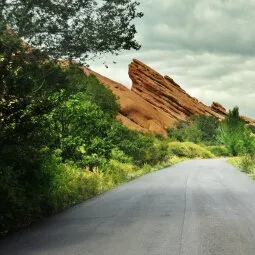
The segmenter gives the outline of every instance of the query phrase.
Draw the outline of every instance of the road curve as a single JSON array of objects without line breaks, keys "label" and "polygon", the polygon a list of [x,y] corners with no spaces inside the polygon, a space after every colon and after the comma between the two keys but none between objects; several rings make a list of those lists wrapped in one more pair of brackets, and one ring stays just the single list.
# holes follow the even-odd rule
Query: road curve
[{"label": "road curve", "polygon": [[0,255],[122,255],[209,255],[255,255],[255,182],[222,159],[212,160],[193,160],[184,162],[137,179],[43,221],[42,222],[12,235],[0,241]]}]

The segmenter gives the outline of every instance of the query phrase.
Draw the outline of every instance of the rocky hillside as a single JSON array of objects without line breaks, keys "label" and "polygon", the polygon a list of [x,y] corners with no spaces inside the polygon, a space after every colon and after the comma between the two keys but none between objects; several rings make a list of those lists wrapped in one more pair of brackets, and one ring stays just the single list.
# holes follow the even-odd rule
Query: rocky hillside
[{"label": "rocky hillside", "polygon": [[[214,102],[210,107],[200,102],[195,98],[186,93],[173,79],[168,76],[163,76],[145,64],[138,60],[134,60],[129,66],[129,75],[133,84],[131,90],[121,84],[111,80],[91,70],[84,68],[85,73],[89,74],[93,74],[106,86],[111,89],[114,94],[118,96],[121,109],[117,118],[130,128],[134,129],[159,133],[165,135],[168,127],[173,126],[176,121],[180,120],[184,120],[189,116],[194,114],[215,116],[219,119],[223,119],[227,114],[226,110],[221,104]],[[255,125],[255,120],[245,117],[244,118],[248,124]]]}]

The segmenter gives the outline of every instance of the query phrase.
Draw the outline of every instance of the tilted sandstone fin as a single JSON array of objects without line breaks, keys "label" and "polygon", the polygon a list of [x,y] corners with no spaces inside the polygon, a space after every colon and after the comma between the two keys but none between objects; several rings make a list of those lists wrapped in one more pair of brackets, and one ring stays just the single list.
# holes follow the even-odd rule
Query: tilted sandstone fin
[{"label": "tilted sandstone fin", "polygon": [[[151,68],[135,58],[129,66],[129,75],[133,83],[131,90],[137,94],[157,109],[165,112],[171,119],[173,118],[176,120],[185,120],[188,116],[193,115],[210,115],[215,117],[220,120],[224,119],[227,115],[227,110],[219,103],[215,102],[214,101],[210,107],[200,102],[195,98],[190,96],[186,91],[182,89],[180,85],[175,82],[171,77],[167,76],[162,76],[156,71]],[[242,116],[246,123],[250,125],[255,125],[255,120],[248,117]]]},{"label": "tilted sandstone fin", "polygon": [[[132,129],[143,131],[148,131],[161,134],[165,136],[167,135],[167,128],[173,126],[177,121],[186,119],[192,115],[205,115],[214,116],[222,121],[227,115],[227,111],[222,105],[214,101],[210,107],[206,105],[191,96],[176,83],[171,77],[162,75],[145,64],[135,58],[129,66],[129,75],[132,81],[132,86],[131,90],[124,86],[85,67],[83,71],[87,74],[93,74],[98,78],[100,82],[110,89],[118,98],[120,106],[120,112],[117,118],[120,121],[125,125]],[[247,117],[243,117],[247,124],[255,125],[255,120]]]},{"label": "tilted sandstone fin", "polygon": [[[155,107],[165,112],[169,117],[178,120],[184,120],[189,116],[194,114],[201,115],[211,115],[216,117],[219,119],[223,119],[225,115],[223,112],[224,108],[219,106],[215,104],[213,108],[205,105],[185,92],[173,79],[168,76],[163,76],[151,68],[147,66],[140,61],[134,60],[129,66],[129,75],[133,83],[132,87],[132,91],[133,91]],[[219,107],[219,111],[217,107]]]}]

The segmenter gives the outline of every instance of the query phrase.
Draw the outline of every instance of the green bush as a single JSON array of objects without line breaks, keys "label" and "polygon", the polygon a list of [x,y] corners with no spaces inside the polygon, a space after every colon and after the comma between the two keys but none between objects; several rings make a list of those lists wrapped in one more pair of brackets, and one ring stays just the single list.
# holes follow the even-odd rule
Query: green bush
[{"label": "green bush", "polygon": [[110,179],[114,186],[132,179],[133,175],[139,168],[130,163],[125,163],[117,161],[117,160],[112,159],[104,166],[103,170],[105,175],[107,175],[109,179]]},{"label": "green bush", "polygon": [[167,160],[167,144],[165,141],[161,141],[162,138],[156,138],[155,136],[131,130],[124,126],[118,122],[113,122],[111,127],[112,128],[108,130],[107,135],[108,140],[116,147],[121,151],[127,156],[132,159],[133,163],[139,166],[143,166],[145,164],[155,165],[158,162]]},{"label": "green bush", "polygon": [[111,159],[118,161],[122,163],[133,163],[133,162],[132,158],[128,156],[122,151],[118,148],[114,148],[113,150],[112,148],[111,155]]},{"label": "green bush", "polygon": [[189,132],[188,134],[189,122],[187,121],[180,121],[178,122],[177,122],[176,126],[167,130],[168,131],[168,135],[170,139],[176,140],[181,142],[188,141],[189,139]]},{"label": "green bush", "polygon": [[53,213],[81,202],[102,192],[112,186],[105,182],[104,175],[100,172],[95,170],[91,171],[88,169],[81,169],[77,167],[73,164],[68,163],[64,164],[61,163],[56,166],[58,170],[58,174],[55,176],[54,183],[52,183],[49,193],[48,207],[51,208],[51,213]]},{"label": "green bush", "polygon": [[[52,168],[45,168],[43,164],[48,164],[47,162],[52,161],[51,156],[46,152],[41,152],[41,154],[37,153],[35,154],[30,154],[30,163],[28,159],[28,156],[15,154],[15,156],[12,163],[2,159],[0,161],[0,199],[1,203],[0,212],[0,235],[5,233],[12,229],[16,229],[28,225],[34,220],[38,219],[48,214],[51,210],[48,204],[49,192],[55,179],[56,170],[57,168],[52,163]],[[24,153],[28,152],[27,149]]]},{"label": "green bush", "polygon": [[225,146],[207,146],[206,149],[216,156],[221,157],[225,157],[230,156],[230,154],[228,150]]},{"label": "green bush", "polygon": [[255,172],[255,158],[248,155],[247,155],[243,157],[242,156],[240,163],[240,168],[245,172],[249,174],[254,176]]},{"label": "green bush", "polygon": [[219,138],[228,150],[233,156],[249,154],[255,154],[255,140],[252,135],[252,133],[248,127],[246,126],[245,122],[240,116],[238,107],[234,107],[233,110],[230,110],[228,116],[221,122],[219,132]]},{"label": "green bush", "polygon": [[168,150],[171,155],[174,155],[178,157],[191,158],[214,158],[214,155],[209,151],[205,148],[193,143],[189,142],[170,142],[168,146]]},{"label": "green bush", "polygon": [[[105,114],[109,114],[111,117],[115,117],[118,114],[119,110],[119,106],[117,103],[117,97],[112,93],[110,89],[101,84],[95,76],[91,75],[86,78],[86,86],[85,84],[86,89],[85,92],[88,97],[90,101],[98,105],[102,110]],[[83,75],[83,80],[84,78],[84,73]]]},{"label": "green bush", "polygon": [[216,118],[212,116],[200,115],[192,115],[185,121],[179,121],[174,128],[172,128],[168,129],[168,136],[172,139],[174,139],[182,142],[187,141],[195,143],[201,143],[207,145],[215,145],[219,143],[217,139],[218,128],[219,126],[219,122]]},{"label": "green bush", "polygon": [[[113,119],[104,113],[97,105],[90,101],[88,101],[86,95],[80,92],[72,95],[67,98],[66,101],[63,99],[64,95],[60,92],[53,95],[54,100],[64,101],[60,104],[48,115],[48,119],[50,128],[51,136],[55,140],[54,147],[62,149],[62,157],[65,159],[83,162],[90,161],[81,159],[85,156],[94,154],[99,157],[108,159],[113,145],[110,140],[107,139],[107,130],[111,129]],[[99,166],[93,164],[91,167]]]},{"label": "green bush", "polygon": [[218,130],[220,122],[219,121],[216,117],[212,116],[202,115],[193,116],[194,120],[194,125],[195,123],[196,128],[200,134],[202,143],[208,145],[214,145],[218,143],[217,138]]}]

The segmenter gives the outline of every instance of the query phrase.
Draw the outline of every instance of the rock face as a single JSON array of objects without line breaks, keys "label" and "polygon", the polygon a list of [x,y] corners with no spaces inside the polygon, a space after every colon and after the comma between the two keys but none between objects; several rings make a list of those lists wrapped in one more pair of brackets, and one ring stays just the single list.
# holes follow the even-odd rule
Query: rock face
[{"label": "rock face", "polygon": [[93,74],[98,78],[100,82],[110,89],[118,98],[120,106],[120,112],[117,117],[123,124],[132,129],[143,131],[148,131],[157,133],[161,134],[165,136],[167,134],[166,129],[174,124],[174,120],[168,117],[168,115],[162,111],[160,111],[147,102],[141,97],[123,85],[107,78],[91,70],[84,68],[84,72],[88,75],[89,74]]},{"label": "rock face", "polygon": [[[133,83],[131,90],[126,87],[103,76],[89,69],[84,68],[84,72],[87,74],[93,74],[118,97],[121,109],[117,118],[125,125],[133,129],[152,132],[159,133],[165,136],[167,133],[167,128],[173,126],[178,120],[184,120],[189,116],[194,114],[199,115],[211,115],[221,120],[225,118],[227,114],[226,109],[220,104],[215,102],[209,107],[188,94],[171,78],[167,76],[163,76],[137,59],[133,61],[129,66],[129,75]],[[255,125],[255,120],[245,117],[244,118],[248,124]]]},{"label": "rock face", "polygon": [[132,90],[146,101],[152,105],[159,110],[165,112],[171,119],[178,120],[185,120],[189,116],[193,114],[202,115],[211,115],[221,119],[226,115],[226,110],[220,104],[216,103],[213,104],[213,107],[209,107],[200,102],[195,98],[192,97],[183,90],[174,80],[167,76],[163,76],[158,73],[157,72],[141,62],[135,59],[129,66],[129,75],[133,83]]},{"label": "rock face", "polygon": [[216,102],[212,102],[214,103],[211,105],[212,110],[224,116],[228,115],[227,114],[227,112],[225,108],[220,104]]}]

